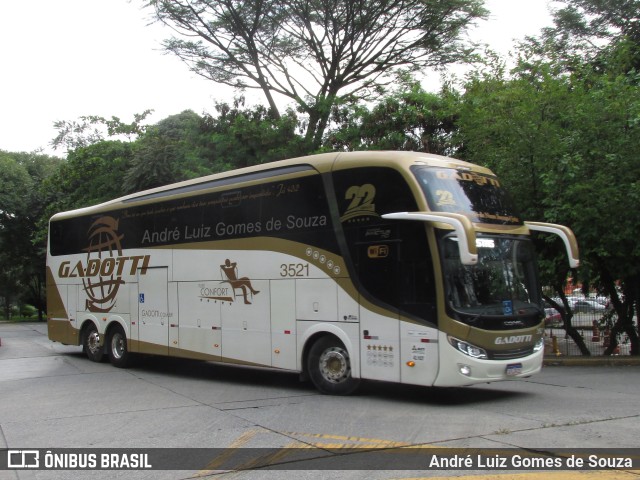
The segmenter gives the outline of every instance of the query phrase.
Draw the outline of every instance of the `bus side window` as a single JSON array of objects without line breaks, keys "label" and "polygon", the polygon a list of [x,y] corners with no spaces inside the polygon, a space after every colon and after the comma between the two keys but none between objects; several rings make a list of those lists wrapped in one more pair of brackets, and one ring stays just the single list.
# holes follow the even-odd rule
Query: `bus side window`
[{"label": "bus side window", "polygon": [[[376,299],[393,307],[402,313],[409,314],[432,323],[436,323],[435,307],[436,303],[435,285],[433,267],[425,230],[424,224],[416,222],[400,222],[392,225],[379,225],[360,229],[359,239],[356,243],[356,256],[355,261],[359,279],[364,289]],[[369,240],[372,231],[393,232],[388,240]]]},{"label": "bus side window", "polygon": [[376,299],[394,307],[398,308],[400,298],[398,284],[399,273],[398,252],[399,246],[397,240],[366,240],[369,236],[368,234],[378,228],[385,228],[386,226],[367,228],[360,230],[360,240],[355,243],[355,264],[360,282],[367,292]]},{"label": "bus side window", "polygon": [[338,171],[333,174],[340,217],[348,250],[360,285],[373,299],[404,313],[436,324],[435,307],[436,303],[433,265],[424,223],[400,221],[387,223],[381,218],[382,214],[400,211],[417,211],[417,203],[406,181],[398,171],[383,167],[373,167]]}]

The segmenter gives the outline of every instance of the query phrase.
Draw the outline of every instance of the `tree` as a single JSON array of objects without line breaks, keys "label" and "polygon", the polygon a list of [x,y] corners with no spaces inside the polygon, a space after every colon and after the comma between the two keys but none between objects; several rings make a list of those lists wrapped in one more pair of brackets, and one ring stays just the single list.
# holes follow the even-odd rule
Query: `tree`
[{"label": "tree", "polygon": [[133,143],[112,140],[99,142],[89,146],[77,148],[69,153],[66,161],[61,163],[57,169],[40,184],[39,190],[43,198],[44,210],[38,225],[38,238],[44,241],[47,235],[48,219],[55,213],[93,205],[121,196],[125,194],[123,178],[131,165]]},{"label": "tree", "polygon": [[21,165],[7,152],[0,152],[0,296],[4,299],[5,318],[9,317],[11,303],[18,295],[20,291],[20,269],[16,260],[17,246],[22,244],[20,223],[26,211],[26,206],[21,194],[32,187],[32,181],[25,168]]},{"label": "tree", "polygon": [[289,109],[282,115],[275,116],[272,111],[262,106],[256,106],[249,108],[244,106],[244,99],[240,97],[235,99],[232,105],[221,103],[216,104],[217,116],[205,115],[204,119],[207,125],[209,147],[214,171],[221,171],[233,168],[240,168],[303,155],[307,153],[303,139],[298,135],[299,121],[295,112]]},{"label": "tree", "polygon": [[[638,333],[633,325],[633,316],[640,303],[640,248],[635,240],[640,219],[640,212],[631,206],[640,203],[640,165],[637,160],[640,156],[640,86],[635,78],[622,75],[592,75],[574,86],[572,94],[576,99],[572,114],[575,127],[566,136],[567,152],[563,159],[565,174],[573,180],[565,185],[563,195],[574,200],[574,205],[564,203],[558,212],[571,223],[581,241],[587,269],[583,270],[584,280],[601,288],[610,297],[618,317],[613,327],[610,348],[604,353],[611,354],[617,345],[617,335],[624,332],[631,341],[631,354],[639,355]],[[617,281],[621,284],[623,296],[618,293]]]},{"label": "tree", "polygon": [[54,122],[54,128],[58,129],[58,135],[50,142],[54,149],[63,148],[68,151],[88,146],[103,141],[105,138],[104,129],[108,137],[124,137],[130,141],[145,132],[146,128],[142,123],[154,110],[147,110],[140,114],[134,114],[134,120],[130,123],[125,123],[118,117],[112,116],[110,120],[100,116],[82,116],[79,120],[67,121],[66,120]]},{"label": "tree", "polygon": [[610,72],[615,62],[617,71],[627,74],[640,70],[640,25],[638,14],[640,7],[639,0],[555,0],[561,7],[553,11],[554,26],[544,28],[539,37],[529,37],[521,48],[525,48],[530,52],[537,52],[539,59],[552,60],[555,66],[573,74],[580,72],[584,73],[586,64],[596,73]]},{"label": "tree", "polygon": [[162,0],[148,0],[146,5],[154,10],[155,18],[175,29],[180,36],[165,41],[166,50],[177,55],[195,72],[214,81],[240,89],[253,88],[261,90],[273,115],[280,117],[276,95],[280,95],[293,102],[307,118],[305,138],[313,151],[319,147],[328,122],[332,106],[349,98],[366,99],[377,93],[401,70],[418,71],[432,67],[437,67],[467,58],[472,49],[461,40],[465,28],[487,15],[480,0],[314,0]]},{"label": "tree", "polygon": [[[640,68],[640,3],[636,0],[563,0],[561,8],[554,13],[554,27],[545,29],[540,39],[530,39],[525,51],[537,53],[539,61],[552,62],[560,74],[570,74],[573,103],[572,111],[574,130],[565,137],[566,153],[561,160],[565,177],[572,179],[562,189],[561,193],[581,199],[580,208],[567,208],[561,213],[574,222],[576,232],[585,246],[582,250],[587,261],[580,271],[582,281],[598,287],[611,298],[617,317],[612,333],[612,341],[605,354],[611,354],[616,347],[618,334],[625,331],[631,341],[631,354],[640,354],[637,333],[632,320],[640,305],[640,276],[637,269],[638,251],[633,239],[639,220],[636,210],[625,210],[624,216],[617,213],[621,206],[638,200],[637,182],[640,175],[637,164],[639,146],[638,135]],[[615,218],[615,227],[610,226]]]},{"label": "tree", "polygon": [[[632,323],[634,305],[638,305],[640,250],[635,242],[640,216],[636,209],[626,209],[624,205],[634,205],[639,199],[638,183],[640,171],[637,159],[640,154],[640,88],[634,76],[621,74],[615,70],[598,71],[588,62],[570,75],[554,60],[535,58],[525,49],[511,78],[505,77],[502,71],[475,75],[467,84],[459,124],[465,159],[492,167],[515,195],[516,200],[525,217],[569,225],[573,229],[580,243],[583,266],[578,273],[583,281],[602,287],[610,297],[619,317],[613,330],[611,353],[615,346],[616,334],[624,332],[630,337],[632,354],[638,354],[638,337]],[[562,284],[568,269],[562,266],[557,245],[543,240],[543,279],[562,296]],[[567,322],[568,333],[580,344],[580,340]],[[620,280],[625,296],[620,297],[615,282]]]},{"label": "tree", "polygon": [[15,301],[25,301],[37,308],[40,320],[42,320],[45,307],[44,285],[45,245],[43,238],[38,236],[38,223],[43,213],[46,204],[38,187],[57,167],[62,160],[55,157],[32,153],[13,153],[0,151],[0,290],[5,306],[5,315],[7,315],[10,304]]},{"label": "tree", "polygon": [[458,93],[446,86],[437,94],[425,92],[417,81],[408,81],[390,95],[383,98],[370,109],[360,104],[334,105],[331,119],[336,128],[331,128],[325,141],[325,146],[330,149],[363,150],[367,149],[420,151],[443,155],[453,155],[457,148],[453,141],[453,134],[457,131],[456,120],[456,112],[459,99]]},{"label": "tree", "polygon": [[124,190],[129,193],[156,187],[207,174],[208,153],[206,150],[202,117],[189,109],[179,114],[170,116],[147,129],[146,133],[139,138],[134,147],[131,164],[124,177]]},{"label": "tree", "polygon": [[306,153],[303,147],[303,141],[297,133],[298,121],[295,112],[289,110],[283,115],[276,118],[264,106],[245,107],[243,98],[239,97],[230,105],[226,103],[215,104],[216,115],[206,114],[202,117],[190,110],[168,117],[150,128],[135,144],[132,164],[125,177],[125,191],[133,192],[210,174],[288,158]]},{"label": "tree", "polygon": [[[622,38],[626,38],[635,43],[640,45],[640,24],[639,20],[640,4],[639,0],[558,0],[562,7],[554,11],[554,27],[543,29],[544,37],[556,39],[556,47],[575,52],[579,50],[597,52],[611,41],[616,41]],[[597,40],[606,40],[601,43]]]},{"label": "tree", "polygon": [[[524,219],[566,224],[573,227],[573,221],[558,213],[565,204],[574,205],[580,201],[566,195],[565,184],[571,181],[562,171],[562,163],[557,160],[566,154],[566,138],[570,133],[567,128],[580,128],[571,123],[571,85],[568,78],[556,75],[553,65],[539,62],[534,69],[527,63],[527,68],[514,73],[514,78],[508,78],[500,64],[492,70],[475,72],[466,83],[458,123],[459,129],[458,140],[463,146],[460,153],[465,160],[487,166],[493,170],[513,195],[516,204]],[[540,236],[536,241],[540,256],[540,270],[544,284],[551,286],[556,296],[564,299],[560,312],[567,332],[585,354],[589,352],[580,334],[571,324],[571,311],[565,297],[563,286],[570,270],[562,244],[552,237]]]}]

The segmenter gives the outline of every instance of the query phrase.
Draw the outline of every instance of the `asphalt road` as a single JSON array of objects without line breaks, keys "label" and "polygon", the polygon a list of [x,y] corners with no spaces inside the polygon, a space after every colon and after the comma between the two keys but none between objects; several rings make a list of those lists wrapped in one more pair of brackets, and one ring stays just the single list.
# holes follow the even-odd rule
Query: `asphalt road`
[{"label": "asphalt road", "polygon": [[[218,365],[202,362],[147,357],[139,360],[133,368],[124,370],[86,360],[79,347],[68,347],[48,341],[45,324],[0,324],[0,448],[20,449],[103,448],[226,448],[203,469],[188,471],[88,471],[0,470],[0,479],[137,478],[232,478],[236,479],[273,478],[348,478],[395,479],[484,475],[497,472],[448,470],[409,471],[363,470],[247,471],[220,473],[218,457],[232,454],[236,448],[316,447],[325,450],[349,447],[421,447],[509,449],[602,448],[620,449],[640,446],[640,413],[637,406],[640,389],[640,366],[546,367],[540,375],[524,380],[450,389],[437,389],[366,382],[354,397],[321,396],[310,384],[300,383],[296,374]],[[590,472],[578,478],[639,478],[640,472],[631,473],[625,468],[607,472]],[[523,472],[506,478],[573,478],[574,472],[556,472],[551,476],[533,472]]]}]

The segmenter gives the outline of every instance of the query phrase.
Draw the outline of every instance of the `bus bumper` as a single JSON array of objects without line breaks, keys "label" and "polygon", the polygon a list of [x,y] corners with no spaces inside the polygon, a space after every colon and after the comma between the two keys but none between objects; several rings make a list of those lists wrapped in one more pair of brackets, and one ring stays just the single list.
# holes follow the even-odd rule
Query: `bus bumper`
[{"label": "bus bumper", "polygon": [[447,342],[445,334],[445,340],[440,342],[440,366],[438,375],[433,386],[451,387],[518,379],[536,374],[540,372],[543,364],[544,348],[528,356],[509,360],[486,360],[473,358],[457,350]]},{"label": "bus bumper", "polygon": [[48,318],[47,322],[48,324],[48,338],[53,341],[59,342],[66,345],[80,345],[80,340],[78,330],[73,327],[68,319],[62,318]]}]

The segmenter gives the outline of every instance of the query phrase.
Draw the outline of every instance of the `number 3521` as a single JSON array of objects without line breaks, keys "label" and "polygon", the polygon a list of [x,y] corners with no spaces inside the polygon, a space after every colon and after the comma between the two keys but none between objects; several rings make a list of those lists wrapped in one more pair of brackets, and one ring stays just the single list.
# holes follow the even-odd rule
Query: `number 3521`
[{"label": "number 3521", "polygon": [[280,269],[280,277],[309,277],[309,263],[293,263],[291,264],[281,264]]}]

